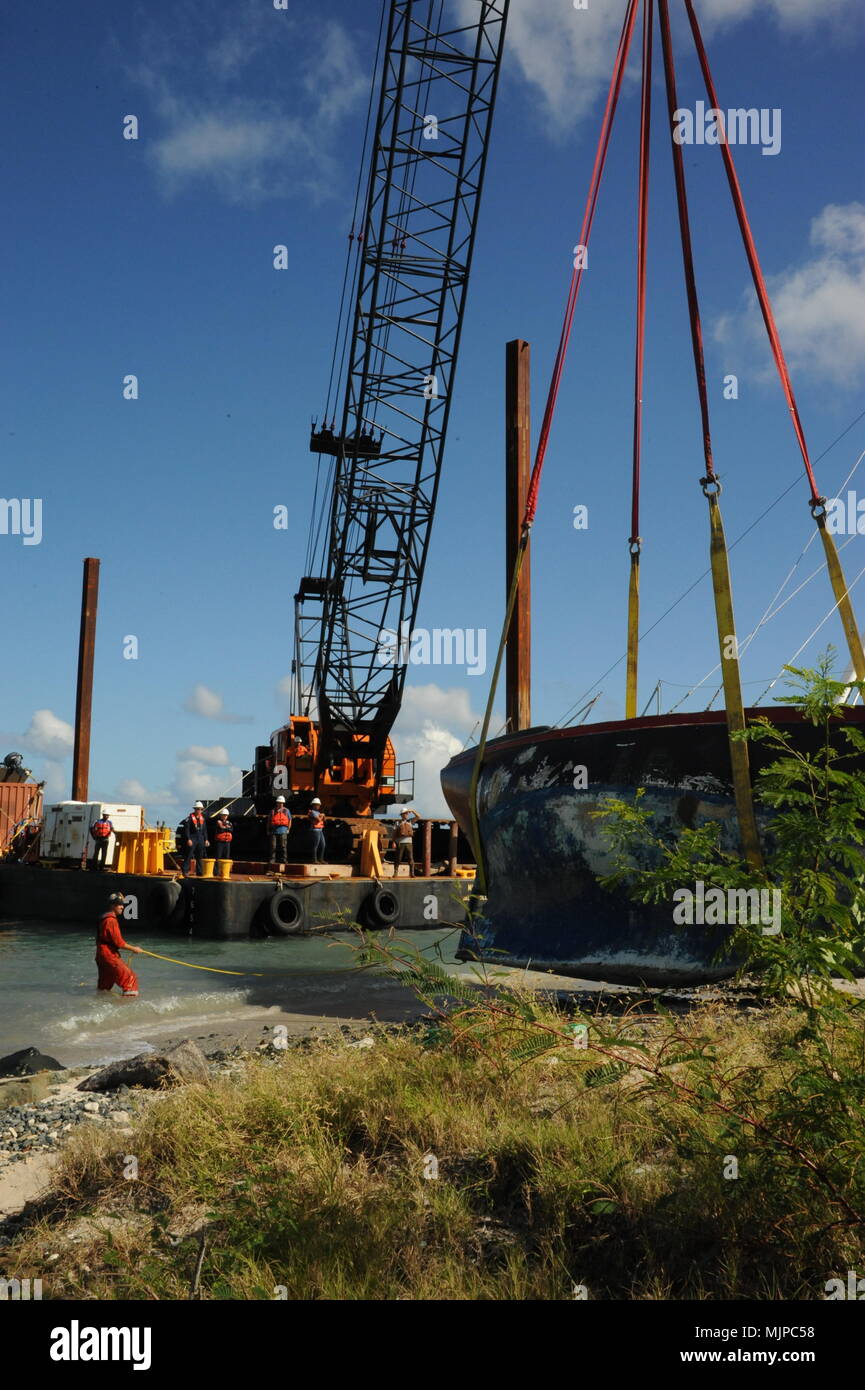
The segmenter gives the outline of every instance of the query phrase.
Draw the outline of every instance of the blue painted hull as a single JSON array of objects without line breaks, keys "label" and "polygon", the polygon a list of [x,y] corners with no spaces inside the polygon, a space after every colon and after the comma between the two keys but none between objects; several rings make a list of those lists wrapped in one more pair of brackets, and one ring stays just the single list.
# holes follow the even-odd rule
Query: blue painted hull
[{"label": "blue painted hull", "polygon": [[[522,732],[489,742],[478,789],[479,820],[487,867],[488,895],[471,936],[464,931],[460,955],[595,980],[663,986],[708,983],[731,977],[739,963],[725,952],[726,928],[675,926],[671,906],[645,906],[601,887],[599,879],[614,867],[602,823],[591,814],[607,796],[629,799],[644,787],[643,805],[654,812],[656,829],[667,835],[713,820],[720,824],[722,845],[736,853],[740,843],[732,789],[727,728],[723,711]],[[441,774],[444,797],[470,840],[469,787],[475,750],[454,757]],[[748,710],[749,719],[763,714],[792,731],[797,748],[815,747],[819,734],[792,709]],[[751,747],[752,772],[756,772],[768,757],[758,744]],[[855,706],[848,716],[858,724],[865,724],[865,709]],[[574,789],[579,768],[585,768],[586,789]]]}]

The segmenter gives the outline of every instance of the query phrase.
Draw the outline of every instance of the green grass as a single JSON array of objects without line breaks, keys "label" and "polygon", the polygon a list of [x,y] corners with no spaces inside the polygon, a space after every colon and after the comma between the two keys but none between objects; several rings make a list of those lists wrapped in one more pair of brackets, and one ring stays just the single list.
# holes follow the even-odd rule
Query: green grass
[{"label": "green grass", "polygon": [[[645,1071],[629,1065],[609,1084],[590,1084],[606,1057],[564,1044],[517,1067],[499,1064],[512,1045],[485,1033],[480,1052],[466,1034],[464,1016],[423,1032],[377,1032],[374,1049],[352,1051],[340,1041],[315,1043],[249,1063],[244,1077],[168,1092],[142,1114],[133,1139],[92,1131],[75,1134],[62,1157],[56,1202],[0,1256],[5,1272],[42,1277],[44,1298],[187,1298],[204,1234],[199,1294],[211,1299],[311,1299],[569,1299],[584,1284],[591,1299],[822,1298],[826,1279],[865,1260],[862,1224],[839,1212],[838,1184],[854,1206],[863,1196],[857,1167],[865,1149],[862,1107],[846,1116],[849,1152],[833,1155],[834,1192],[812,1180],[799,1159],[726,1116],[704,1094],[694,1099],[671,1084],[644,1086]],[[637,1040],[650,1049],[709,1040],[718,1095],[753,1116],[782,1114],[793,1075],[784,1059],[797,1018],[784,1008],[745,1018],[719,1011],[620,1024],[620,1047]],[[667,1074],[689,1089],[705,1085],[705,1067],[682,1061]],[[732,1151],[739,1160],[739,1179],[724,1179],[724,1159]],[[138,1181],[123,1178],[125,1155],[138,1159]],[[540,1014],[542,1025],[562,1029],[563,1018],[550,1010]],[[438,1179],[424,1177],[428,1153],[438,1160]]]}]

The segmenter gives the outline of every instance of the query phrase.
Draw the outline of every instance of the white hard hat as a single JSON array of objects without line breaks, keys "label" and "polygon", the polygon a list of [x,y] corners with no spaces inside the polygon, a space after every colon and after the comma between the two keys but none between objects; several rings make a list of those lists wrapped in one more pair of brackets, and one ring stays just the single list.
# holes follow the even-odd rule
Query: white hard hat
[{"label": "white hard hat", "polygon": [[410,808],[407,806],[403,806],[401,809],[401,814],[405,814],[409,812]]},{"label": "white hard hat", "polygon": [[314,805],[319,805],[321,804],[320,799],[316,797],[312,800],[311,804]]},{"label": "white hard hat", "polygon": [[281,795],[276,798],[277,803],[284,803],[286,799],[285,798],[285,797]]},{"label": "white hard hat", "polygon": [[203,809],[203,803],[199,800],[194,803],[194,809]]},{"label": "white hard hat", "polygon": [[229,816],[229,811],[227,807],[223,807],[218,814],[220,817]]}]

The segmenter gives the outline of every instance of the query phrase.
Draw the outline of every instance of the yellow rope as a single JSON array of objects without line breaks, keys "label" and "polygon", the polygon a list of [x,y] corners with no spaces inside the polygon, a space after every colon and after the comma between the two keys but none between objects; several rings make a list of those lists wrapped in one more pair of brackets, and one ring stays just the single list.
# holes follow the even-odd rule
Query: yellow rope
[{"label": "yellow rope", "polygon": [[182,961],[152,952],[144,948],[140,948],[141,953],[151,957],[191,968],[207,971],[211,973],[221,973],[236,976],[254,975],[262,978],[269,973],[291,973],[289,972],[243,972],[203,966]]}]

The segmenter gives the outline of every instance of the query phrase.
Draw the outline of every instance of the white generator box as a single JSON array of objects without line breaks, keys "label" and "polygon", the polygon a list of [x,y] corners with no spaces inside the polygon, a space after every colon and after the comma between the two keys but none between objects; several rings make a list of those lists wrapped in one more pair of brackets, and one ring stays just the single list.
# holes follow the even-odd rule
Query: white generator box
[{"label": "white generator box", "polygon": [[[45,807],[41,847],[41,854],[43,859],[81,861],[83,857],[92,858],[95,841],[89,832],[92,824],[99,819],[104,807],[116,831],[141,831],[145,813],[140,805],[66,801]],[[106,865],[114,863],[116,840],[114,834],[109,838]]]}]

